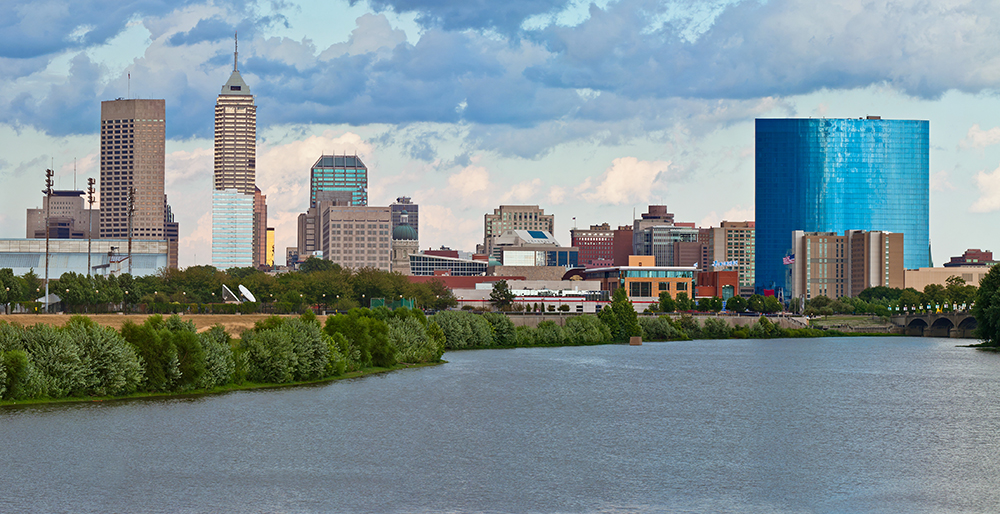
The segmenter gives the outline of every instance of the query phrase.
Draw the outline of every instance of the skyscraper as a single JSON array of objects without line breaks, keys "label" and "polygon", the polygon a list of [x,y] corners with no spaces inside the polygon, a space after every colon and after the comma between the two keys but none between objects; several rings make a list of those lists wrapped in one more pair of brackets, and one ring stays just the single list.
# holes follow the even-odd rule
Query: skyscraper
[{"label": "skyscraper", "polygon": [[361,206],[368,206],[367,190],[368,184],[367,167],[357,156],[339,155],[322,155],[311,168],[310,187],[310,207],[317,207],[320,201],[329,201],[338,205]]},{"label": "skyscraper", "polygon": [[910,269],[929,266],[930,262],[929,229],[929,122],[920,120],[883,120],[873,115],[863,119],[756,119],[756,288],[761,289],[784,289],[788,277],[783,258],[792,255],[792,231],[844,233],[849,230],[882,231],[904,234],[904,267]]},{"label": "skyscraper", "polygon": [[[254,224],[255,203],[256,135],[256,108],[250,88],[243,80],[238,70],[238,51],[234,51],[234,66],[231,76],[221,89],[215,108],[215,145],[213,215],[213,265],[223,269],[235,266],[252,266],[256,259],[255,242],[259,241],[263,245],[260,237],[255,237]],[[246,196],[245,201],[234,195]],[[244,203],[251,207],[246,209]]]},{"label": "skyscraper", "polygon": [[509,230],[536,230],[554,233],[554,215],[550,214],[546,215],[543,210],[536,205],[501,205],[493,214],[484,214],[484,253],[492,254],[494,240]]},{"label": "skyscraper", "polygon": [[132,239],[162,240],[166,238],[164,227],[165,213],[164,182],[165,122],[165,100],[119,99],[101,103],[100,221],[98,234],[100,238],[125,239],[129,237],[128,208],[129,189],[134,187],[136,192],[132,222]]}]

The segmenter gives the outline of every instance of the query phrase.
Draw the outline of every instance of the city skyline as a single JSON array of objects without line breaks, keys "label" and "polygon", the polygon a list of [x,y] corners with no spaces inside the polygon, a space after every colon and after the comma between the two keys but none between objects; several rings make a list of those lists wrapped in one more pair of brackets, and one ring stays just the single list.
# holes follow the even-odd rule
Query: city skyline
[{"label": "city skyline", "polygon": [[180,266],[211,263],[212,122],[209,113],[232,62],[232,35],[240,30],[242,71],[254,88],[258,107],[257,183],[268,197],[269,226],[275,226],[277,254],[295,244],[297,215],[308,208],[309,168],[322,154],[357,154],[369,167],[369,205],[388,205],[398,196],[410,196],[421,208],[420,246],[472,250],[482,239],[481,217],[501,204],[533,204],[556,216],[555,238],[568,243],[574,217],[579,228],[602,223],[625,225],[649,204],[667,205],[678,221],[717,226],[720,221],[754,220],[753,119],[760,117],[804,117],[913,119],[930,120],[930,237],[935,265],[971,247],[997,251],[1000,235],[976,229],[997,222],[1000,206],[1000,123],[995,51],[1000,38],[987,21],[998,9],[987,5],[930,6],[729,2],[703,7],[666,6],[651,2],[598,3],[592,7],[572,2],[479,6],[490,11],[463,11],[463,5],[398,4],[389,0],[369,3],[289,3],[277,10],[268,3],[245,3],[242,8],[193,1],[170,5],[125,2],[120,12],[108,13],[85,1],[36,22],[17,1],[0,7],[6,27],[0,60],[0,138],[5,144],[0,160],[0,237],[21,237],[25,209],[40,206],[37,193],[46,167],[55,164],[57,189],[72,189],[73,159],[77,158],[77,184],[100,175],[100,101],[122,98],[166,98],[166,188],[181,229]]}]

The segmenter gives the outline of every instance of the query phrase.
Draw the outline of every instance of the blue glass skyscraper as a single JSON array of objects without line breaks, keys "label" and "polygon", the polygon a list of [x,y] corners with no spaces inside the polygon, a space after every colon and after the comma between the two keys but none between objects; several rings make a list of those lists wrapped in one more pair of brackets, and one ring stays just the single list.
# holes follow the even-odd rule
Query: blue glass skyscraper
[{"label": "blue glass skyscraper", "polygon": [[842,233],[846,230],[874,230],[904,233],[904,267],[914,268],[930,266],[929,229],[929,122],[924,120],[883,120],[876,117],[862,119],[757,119],[755,132],[756,168],[756,257],[755,268],[757,289],[779,289],[785,287],[785,266],[782,259],[790,253],[792,230]]}]

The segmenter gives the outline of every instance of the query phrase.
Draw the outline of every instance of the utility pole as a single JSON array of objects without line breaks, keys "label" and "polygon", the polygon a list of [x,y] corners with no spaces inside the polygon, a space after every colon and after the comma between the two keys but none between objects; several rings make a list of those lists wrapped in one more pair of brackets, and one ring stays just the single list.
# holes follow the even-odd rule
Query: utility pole
[{"label": "utility pole", "polygon": [[132,274],[132,238],[133,216],[135,208],[135,195],[136,191],[134,187],[130,187],[129,192],[127,209],[128,223],[128,272],[131,277]]},{"label": "utility pole", "polygon": [[88,260],[87,273],[88,279],[91,275],[91,255],[92,235],[93,225],[92,223],[93,205],[95,201],[94,196],[95,191],[94,186],[95,182],[95,178],[88,178],[88,190],[87,188],[89,208],[88,213],[89,218],[88,241]]},{"label": "utility pole", "polygon": [[42,191],[45,195],[45,206],[46,210],[45,219],[46,248],[45,267],[45,312],[49,313],[49,274],[50,252],[50,208],[53,182],[52,178],[54,174],[53,169],[46,169],[45,173],[46,177],[45,183],[46,189]]}]

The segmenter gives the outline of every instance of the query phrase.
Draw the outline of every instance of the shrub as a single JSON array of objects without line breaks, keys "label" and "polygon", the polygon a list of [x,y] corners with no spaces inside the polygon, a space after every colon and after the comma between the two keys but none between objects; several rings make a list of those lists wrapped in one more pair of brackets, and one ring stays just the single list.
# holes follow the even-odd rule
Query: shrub
[{"label": "shrub", "polygon": [[139,387],[143,378],[143,368],[135,349],[115,330],[109,327],[101,327],[88,318],[74,315],[69,321],[64,329],[70,337],[80,345],[82,364],[92,371],[84,394],[103,396],[114,396],[132,393]]},{"label": "shrub", "polygon": [[205,371],[196,387],[204,389],[208,389],[227,384],[234,380],[235,362],[229,335],[222,325],[217,324],[207,331],[198,334],[205,358]]},{"label": "shrub", "polygon": [[644,339],[650,341],[659,341],[682,340],[688,339],[687,335],[675,327],[670,317],[665,315],[657,317],[645,317],[638,319],[642,329]]},{"label": "shrub", "polygon": [[566,341],[571,344],[597,344],[606,343],[611,341],[611,333],[607,326],[600,321],[597,316],[591,315],[581,315],[568,318],[565,325],[564,330]]},{"label": "shrub", "polygon": [[173,390],[181,375],[179,362],[176,348],[169,339],[164,340],[163,332],[154,328],[158,318],[161,323],[163,319],[159,316],[150,316],[143,325],[138,325],[127,319],[121,329],[122,336],[134,349],[143,362],[145,371],[139,388],[145,391],[163,392]]},{"label": "shrub", "polygon": [[701,336],[706,339],[728,339],[732,330],[728,322],[722,319],[716,318],[710,318],[705,321],[703,326]]},{"label": "shrub", "polygon": [[472,347],[488,347],[494,344],[491,325],[482,316],[464,312],[450,311],[442,311],[432,316],[431,320],[438,324],[445,334],[446,340],[446,349],[458,349]]},{"label": "shrub", "polygon": [[565,338],[563,328],[552,321],[546,320],[539,323],[535,330],[535,344],[540,345],[558,345],[563,344]]},{"label": "shrub", "polygon": [[394,317],[388,321],[388,332],[389,338],[397,350],[397,360],[410,363],[439,361],[444,349],[439,347],[438,343],[429,337],[425,328],[415,319],[411,317]]},{"label": "shrub", "polygon": [[535,345],[535,329],[528,326],[517,326],[515,330],[515,336],[518,346],[531,346]]},{"label": "shrub", "polygon": [[516,342],[515,328],[513,323],[507,315],[489,312],[483,314],[482,318],[490,324],[492,335],[493,345],[500,346],[514,346]]}]

